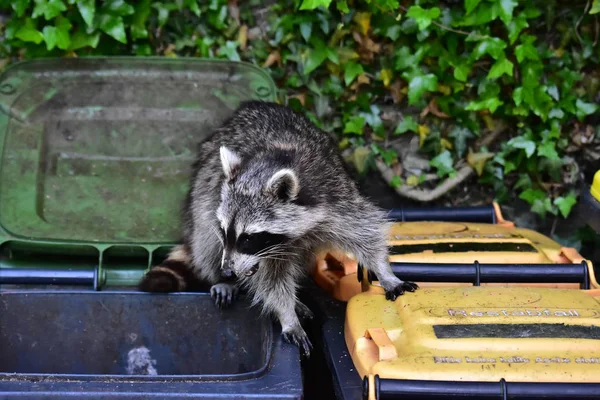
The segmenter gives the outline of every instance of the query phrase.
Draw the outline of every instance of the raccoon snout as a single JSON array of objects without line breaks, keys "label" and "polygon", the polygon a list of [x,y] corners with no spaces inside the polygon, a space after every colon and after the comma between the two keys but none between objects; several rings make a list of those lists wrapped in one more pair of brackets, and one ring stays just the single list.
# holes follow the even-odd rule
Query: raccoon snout
[{"label": "raccoon snout", "polygon": [[223,263],[220,271],[222,278],[230,279],[236,277],[234,272],[232,268],[232,264],[230,260],[226,259]]},{"label": "raccoon snout", "polygon": [[224,268],[222,269],[221,270],[221,276],[228,279],[231,278],[235,278],[235,274],[232,269],[228,268]]}]

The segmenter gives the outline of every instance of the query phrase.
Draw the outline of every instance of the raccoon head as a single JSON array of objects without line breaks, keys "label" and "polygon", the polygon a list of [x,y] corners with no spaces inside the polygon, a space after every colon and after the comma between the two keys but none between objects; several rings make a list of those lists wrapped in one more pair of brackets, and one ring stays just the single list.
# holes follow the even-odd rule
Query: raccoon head
[{"label": "raccoon head", "polygon": [[220,224],[220,232],[224,245],[221,272],[224,277],[230,277],[234,274],[240,277],[253,275],[257,270],[261,260],[272,259],[280,260],[287,258],[292,250],[291,243],[311,230],[319,223],[323,214],[318,209],[298,200],[302,188],[297,174],[292,168],[279,166],[265,158],[256,157],[243,164],[240,156],[225,147],[221,147],[220,154],[225,179],[221,189],[221,200],[216,214]]}]

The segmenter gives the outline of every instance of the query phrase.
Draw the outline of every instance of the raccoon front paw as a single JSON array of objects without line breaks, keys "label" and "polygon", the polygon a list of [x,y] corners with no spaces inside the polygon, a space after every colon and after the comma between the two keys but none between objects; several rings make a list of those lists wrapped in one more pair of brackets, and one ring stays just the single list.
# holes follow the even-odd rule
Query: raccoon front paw
[{"label": "raccoon front paw", "polygon": [[403,281],[391,290],[385,290],[386,299],[392,301],[396,300],[397,297],[403,295],[406,291],[413,292],[418,289],[418,285],[412,282]]},{"label": "raccoon front paw", "polygon": [[303,354],[307,359],[310,355],[312,349],[312,345],[307,335],[300,325],[299,326],[283,332],[282,331],[282,336],[287,343],[294,344],[299,347]]},{"label": "raccoon front paw", "polygon": [[312,311],[304,304],[300,302],[297,302],[295,309],[300,319],[306,320],[310,320],[314,318],[314,315]]},{"label": "raccoon front paw", "polygon": [[227,283],[220,283],[213,285],[210,289],[211,296],[215,302],[215,303],[218,308],[222,308],[230,306],[235,299],[237,295],[238,290],[234,285]]}]

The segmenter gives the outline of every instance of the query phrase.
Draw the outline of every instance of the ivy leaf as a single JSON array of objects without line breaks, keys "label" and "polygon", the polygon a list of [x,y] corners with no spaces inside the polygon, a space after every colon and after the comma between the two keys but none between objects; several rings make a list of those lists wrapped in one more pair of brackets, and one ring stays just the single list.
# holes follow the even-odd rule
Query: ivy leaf
[{"label": "ivy leaf", "polygon": [[94,18],[95,14],[95,0],[82,0],[77,2],[77,6],[80,13],[83,19],[88,27],[93,27]]},{"label": "ivy leaf", "polygon": [[514,8],[518,5],[517,1],[513,0],[500,0],[499,5],[500,3],[500,9],[499,14],[501,20],[508,26],[513,18],[513,14]]},{"label": "ivy leaf", "polygon": [[382,81],[384,85],[384,87],[388,87],[390,84],[393,77],[393,73],[391,69],[382,69],[380,72],[380,78]]},{"label": "ivy leaf", "polygon": [[580,121],[584,119],[585,117],[594,113],[598,110],[599,106],[597,104],[584,102],[583,100],[579,99],[577,99],[575,104],[576,108],[576,113],[577,117]]},{"label": "ivy leaf", "polygon": [[414,120],[412,116],[409,115],[404,117],[402,121],[398,124],[395,130],[394,134],[402,134],[411,131],[416,133],[418,129],[418,125],[416,121]]},{"label": "ivy leaf", "polygon": [[523,14],[520,14],[510,22],[508,26],[509,38],[509,43],[514,44],[522,30],[530,26],[529,25],[526,18]]},{"label": "ivy leaf", "polygon": [[331,3],[332,0],[303,0],[301,6],[300,5],[300,10],[312,10],[317,8],[321,6],[328,8]]},{"label": "ivy leaf", "polygon": [[380,152],[380,154],[386,165],[390,166],[398,161],[398,156],[395,150],[391,149]]},{"label": "ivy leaf", "polygon": [[560,158],[556,150],[556,143],[552,141],[546,141],[537,147],[537,154],[542,157],[545,157],[551,160],[555,161],[559,161],[561,159]]},{"label": "ivy leaf", "polygon": [[494,113],[498,107],[505,103],[503,101],[496,97],[489,98],[477,101],[471,101],[465,109],[471,111],[475,111],[488,110],[492,113]]},{"label": "ivy leaf", "polygon": [[419,6],[411,6],[408,10],[407,17],[412,18],[416,21],[419,30],[423,31],[431,25],[432,21],[440,16],[441,12],[438,7],[434,7],[430,9],[424,9]]},{"label": "ivy leaf", "polygon": [[336,2],[336,6],[339,11],[345,14],[349,13],[350,11],[347,2],[347,0],[337,0]]},{"label": "ivy leaf", "polygon": [[593,0],[592,6],[590,12],[589,10],[589,14],[595,14],[600,13],[600,0]]},{"label": "ivy leaf", "polygon": [[320,39],[312,41],[314,48],[310,49],[306,63],[304,67],[304,75],[308,75],[321,65],[328,57],[329,52],[327,46]]},{"label": "ivy leaf", "polygon": [[96,48],[99,42],[100,36],[100,32],[95,32],[94,34],[90,35],[80,30],[75,33],[71,38],[71,44],[69,48],[72,51],[87,47]]},{"label": "ivy leaf", "polygon": [[224,56],[228,59],[232,61],[241,61],[240,55],[239,54],[237,50],[238,46],[238,43],[234,41],[227,41],[224,45],[219,47],[219,51],[218,52],[219,56]]},{"label": "ivy leaf", "polygon": [[354,80],[357,76],[363,73],[364,73],[363,67],[362,65],[352,61],[351,61],[349,62],[348,62],[345,68],[344,75],[344,81],[347,87],[348,86],[354,81]]},{"label": "ivy leaf", "polygon": [[417,186],[420,182],[419,176],[413,175],[409,175],[406,180],[406,184],[410,186]]},{"label": "ivy leaf", "polygon": [[365,123],[365,118],[360,116],[352,116],[345,124],[344,129],[344,133],[347,134],[354,134],[361,135],[363,134],[363,130]]},{"label": "ivy leaf", "polygon": [[164,26],[168,19],[170,12],[170,8],[163,4],[158,2],[155,2],[151,5],[157,10],[158,14],[158,26],[160,27]]},{"label": "ivy leaf", "polygon": [[26,18],[26,19],[22,26],[16,31],[15,36],[19,39],[25,42],[31,42],[36,44],[40,44],[44,40],[44,36],[41,32],[36,29],[35,22],[30,18]]},{"label": "ivy leaf", "polygon": [[184,0],[184,5],[188,7],[188,9],[194,13],[195,15],[199,17],[201,13],[201,11],[198,5],[198,4],[197,0]]},{"label": "ivy leaf", "polygon": [[473,12],[466,15],[460,22],[456,23],[457,26],[473,26],[484,25],[494,20],[498,17],[499,13],[499,7],[497,3],[490,4],[489,2],[485,2],[477,8],[477,12]]},{"label": "ivy leaf", "polygon": [[531,177],[527,174],[519,174],[519,178],[515,184],[514,187],[516,189],[526,188],[530,188],[532,186],[532,182]]},{"label": "ivy leaf", "polygon": [[336,49],[328,48],[327,49],[327,58],[332,62],[337,65],[339,65],[339,56]]},{"label": "ivy leaf", "polygon": [[548,197],[543,199],[538,199],[534,201],[531,207],[531,211],[540,215],[540,217],[544,218],[547,212],[548,213],[549,212],[555,215],[556,214],[556,210],[553,206],[551,201]]},{"label": "ivy leaf", "polygon": [[[367,147],[363,146],[358,146],[352,153],[351,160],[355,167],[357,171],[361,174],[366,171],[368,165],[367,165],[371,151]],[[374,151],[379,152],[378,149],[374,149]]]},{"label": "ivy leaf", "polygon": [[139,39],[148,38],[148,32],[146,28],[146,22],[150,14],[150,0],[141,0],[136,4],[131,26],[131,35],[134,40]]},{"label": "ivy leaf", "polygon": [[59,16],[56,20],[56,26],[48,26],[44,27],[43,32],[44,40],[49,51],[57,47],[60,49],[64,50],[68,49],[71,43],[69,35],[69,31],[72,26],[68,19]]},{"label": "ivy leaf", "polygon": [[43,15],[46,20],[50,20],[60,15],[62,11],[68,10],[62,0],[35,0],[35,6],[32,15],[33,19]]},{"label": "ivy leaf", "polygon": [[30,0],[18,0],[14,1],[11,1],[13,10],[15,11],[17,17],[22,17],[29,6]]},{"label": "ivy leaf", "polygon": [[496,79],[500,77],[504,74],[506,74],[512,77],[513,75],[513,70],[514,66],[512,62],[505,58],[502,58],[494,63],[488,74],[487,79]]},{"label": "ivy leaf", "polygon": [[564,116],[565,115],[562,109],[558,108],[554,108],[549,112],[548,117],[551,118],[562,119]]},{"label": "ivy leaf", "polygon": [[453,167],[453,162],[451,153],[447,150],[445,150],[431,160],[430,163],[431,166],[437,169],[437,173],[439,177],[443,177],[447,175],[451,175],[456,172]]},{"label": "ivy leaf", "polygon": [[419,142],[419,146],[422,148],[426,141],[428,136],[431,132],[430,128],[426,125],[418,125]]},{"label": "ivy leaf", "polygon": [[425,75],[417,75],[410,79],[408,91],[409,105],[415,105],[421,98],[423,94],[427,91],[431,92],[437,89],[438,82],[437,77],[433,74],[429,74]]},{"label": "ivy leaf", "polygon": [[553,106],[552,98],[547,94],[543,87],[539,86],[532,87],[530,86],[524,86],[515,89],[513,92],[513,98],[515,105],[519,106],[523,103],[529,106],[529,107],[533,112],[544,120],[546,120],[550,111]]},{"label": "ivy leaf", "polygon": [[558,101],[560,98],[558,89],[556,85],[552,85],[547,88],[547,93],[556,101]]},{"label": "ivy leaf", "polygon": [[420,62],[425,56],[429,50],[430,46],[426,44],[418,47],[414,53],[410,49],[409,47],[405,46],[400,47],[396,52],[394,57],[395,59],[395,69],[400,71],[412,68],[420,63]]},{"label": "ivy leaf", "polygon": [[486,54],[497,60],[504,55],[504,49],[507,45],[506,42],[501,39],[497,38],[486,38],[478,43],[474,50],[472,54],[472,59],[477,60]]},{"label": "ivy leaf", "polygon": [[522,149],[526,152],[527,158],[530,158],[534,153],[536,149],[536,143],[531,140],[527,139],[523,136],[519,136],[512,139],[507,143],[510,147],[518,149]]},{"label": "ivy leaf", "polygon": [[113,15],[118,16],[126,16],[134,14],[134,8],[123,0],[110,0],[105,2],[102,7],[102,11],[107,12]]},{"label": "ivy leaf", "polygon": [[125,32],[124,25],[122,17],[108,14],[103,14],[99,16],[98,24],[99,28],[113,38],[122,43],[126,44],[127,40]]},{"label": "ivy leaf", "polygon": [[454,68],[453,74],[455,79],[462,82],[466,82],[468,78],[468,76],[471,71],[471,65],[467,64],[464,64],[456,66]]},{"label": "ivy leaf", "polygon": [[494,153],[488,153],[484,152],[478,153],[469,152],[467,158],[467,162],[477,173],[480,177],[483,173],[486,162],[490,159],[494,157]]},{"label": "ivy leaf", "polygon": [[533,45],[534,40],[535,42],[535,37],[528,35],[521,45],[516,46],[515,51],[515,55],[519,63],[521,63],[527,59],[534,61],[538,61],[539,57],[537,49]]},{"label": "ivy leaf", "polygon": [[466,14],[470,14],[479,4],[482,0],[465,0],[465,6]]},{"label": "ivy leaf", "polygon": [[468,128],[455,126],[451,130],[448,135],[454,139],[454,144],[458,157],[461,158],[464,154],[467,148],[466,144],[468,139],[476,136]]},{"label": "ivy leaf", "polygon": [[307,43],[309,42],[311,36],[312,30],[312,22],[305,22],[300,24],[300,31],[302,36]]},{"label": "ivy leaf", "polygon": [[395,176],[391,179],[390,184],[391,187],[396,188],[400,187],[402,184],[402,182],[399,176],[397,175],[393,175]]},{"label": "ivy leaf", "polygon": [[541,63],[533,62],[529,62],[521,64],[521,72],[523,85],[524,87],[535,88],[540,87],[540,81],[542,77],[543,73],[543,66]]},{"label": "ivy leaf", "polygon": [[371,13],[367,12],[357,12],[354,17],[353,19],[359,27],[360,31],[363,35],[367,35],[369,31],[371,22]]},{"label": "ivy leaf", "polygon": [[558,197],[554,200],[553,204],[558,207],[560,212],[564,218],[567,218],[571,211],[573,206],[576,204],[577,200],[574,194],[571,193],[565,197]]},{"label": "ivy leaf", "polygon": [[529,188],[522,192],[519,196],[519,198],[526,201],[530,204],[532,204],[537,200],[542,200],[546,198],[547,196],[545,192],[539,189],[533,189]]}]

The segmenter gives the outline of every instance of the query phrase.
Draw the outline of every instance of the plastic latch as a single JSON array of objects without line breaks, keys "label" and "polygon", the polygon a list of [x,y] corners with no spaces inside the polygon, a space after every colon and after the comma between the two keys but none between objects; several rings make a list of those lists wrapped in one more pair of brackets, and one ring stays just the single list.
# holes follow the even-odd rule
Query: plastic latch
[{"label": "plastic latch", "polygon": [[365,337],[372,340],[378,348],[379,352],[379,361],[385,361],[394,359],[398,357],[398,354],[396,348],[387,334],[384,328],[369,328],[365,333]]}]

